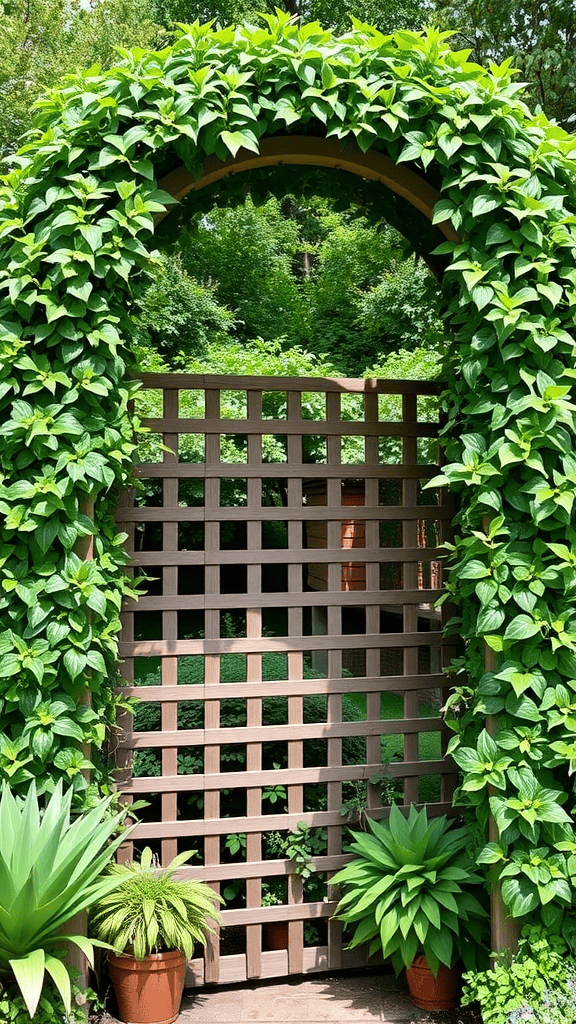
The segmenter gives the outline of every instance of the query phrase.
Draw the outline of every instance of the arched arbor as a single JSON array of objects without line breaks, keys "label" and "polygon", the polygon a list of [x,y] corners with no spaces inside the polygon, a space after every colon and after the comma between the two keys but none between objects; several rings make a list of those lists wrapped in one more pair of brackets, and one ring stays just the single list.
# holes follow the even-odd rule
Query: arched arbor
[{"label": "arched arbor", "polygon": [[[460,493],[461,509],[449,588],[460,603],[466,682],[456,687],[448,714],[456,730],[453,753],[464,773],[461,795],[485,824],[491,806],[495,832],[480,861],[499,865],[515,851],[501,890],[514,917],[533,912],[551,925],[570,900],[571,829],[565,808],[574,753],[576,666],[574,608],[573,502],[575,493],[574,410],[569,397],[575,372],[574,149],[572,137],[526,109],[507,65],[483,71],[434,32],[385,36],[360,23],[339,39],[315,24],[296,25],[280,14],[263,28],[223,29],[195,25],[183,30],[175,44],[159,53],[129,52],[105,75],[96,67],[68,80],[40,101],[36,129],[0,192],[0,343],[2,579],[0,652],[3,710],[2,771],[15,787],[64,775],[84,791],[82,742],[102,743],[102,725],[114,717],[113,680],[120,602],[130,588],[120,575],[121,556],[107,517],[106,494],[128,474],[133,448],[127,377],[127,314],[153,247],[154,223],[174,202],[170,191],[249,162],[277,161],[280,150],[354,171],[400,193],[397,221],[443,277],[446,320],[455,339],[446,365],[447,461],[443,477]],[[537,882],[528,866],[535,846],[542,865]],[[436,240],[423,228],[429,215],[440,230]],[[96,526],[87,513],[96,498]],[[93,708],[78,702],[88,690]]]}]

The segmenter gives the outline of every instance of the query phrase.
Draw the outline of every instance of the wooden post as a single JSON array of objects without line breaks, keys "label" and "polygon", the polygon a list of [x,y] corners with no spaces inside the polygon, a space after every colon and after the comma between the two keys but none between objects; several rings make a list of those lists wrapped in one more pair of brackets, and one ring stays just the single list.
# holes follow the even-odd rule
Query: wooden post
[{"label": "wooden post", "polygon": [[[78,982],[84,988],[88,987],[88,965],[86,957],[76,945],[69,944],[66,958],[68,965],[79,972]],[[88,919],[86,911],[81,911],[68,922],[62,930],[65,934],[76,934],[87,936],[88,932]],[[80,559],[87,561],[93,559],[94,547],[94,539],[93,534],[80,538],[75,547],[75,552]],[[92,521],[94,520],[94,498],[87,495],[80,507],[80,511]],[[91,701],[90,691],[86,688],[80,697],[80,703],[90,707]],[[82,744],[82,752],[85,758],[89,760],[91,755],[90,745]],[[90,776],[90,770],[82,770],[85,777],[89,782]],[[86,1017],[88,1017],[88,1009],[86,1005]]]},{"label": "wooden post", "polygon": [[[491,940],[491,951],[500,952],[505,949],[510,949],[513,953],[518,949],[519,930],[519,920],[508,916],[506,907],[502,898],[500,881],[492,882],[490,896]],[[484,662],[486,671],[493,671],[495,667],[495,661],[494,652],[485,644]],[[490,813],[488,825],[488,835],[489,841],[498,841],[498,832],[495,820]],[[497,732],[497,720],[495,716],[489,716],[486,721],[486,729],[491,736]],[[489,793],[493,792],[490,788]]]},{"label": "wooden post", "polygon": [[[490,897],[491,937],[491,951],[500,952],[505,949],[509,949],[513,952],[517,951],[519,934],[519,924],[517,920],[508,916],[502,896],[500,883],[496,881],[492,884]],[[484,643],[484,667],[486,672],[493,672],[496,667],[495,652]],[[490,813],[488,823],[488,835],[489,841],[496,841],[498,837],[498,832],[495,820]],[[492,736],[496,734],[498,726],[497,717],[488,715],[486,722],[487,732]],[[489,516],[483,516],[483,528],[487,534],[489,527]],[[492,795],[493,790],[489,787],[488,794]]]}]

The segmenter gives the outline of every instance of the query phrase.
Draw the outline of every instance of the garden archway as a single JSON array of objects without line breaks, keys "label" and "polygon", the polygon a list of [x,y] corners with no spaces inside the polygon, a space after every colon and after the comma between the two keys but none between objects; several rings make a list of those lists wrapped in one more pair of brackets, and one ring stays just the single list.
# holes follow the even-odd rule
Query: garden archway
[{"label": "garden archway", "polygon": [[[484,862],[499,864],[513,847],[518,867],[503,883],[503,896],[515,917],[534,911],[547,925],[557,921],[570,897],[568,792],[561,772],[572,765],[576,626],[573,621],[575,462],[573,458],[574,410],[569,398],[574,371],[573,317],[576,300],[573,140],[562,131],[526,110],[507,66],[484,71],[448,49],[439,33],[383,35],[361,24],[339,40],[316,25],[296,25],[280,14],[263,29],[216,30],[195,25],[159,54],[134,52],[103,76],[93,68],[54,90],[39,104],[38,129],[0,191],[2,471],[2,671],[5,705],[2,771],[16,787],[51,773],[75,780],[81,796],[84,764],[78,743],[102,740],[102,723],[115,715],[111,691],[120,601],[131,588],[117,579],[122,558],[100,501],[93,560],[85,564],[74,551],[93,527],[85,515],[86,501],[126,479],[133,450],[126,365],[127,309],[149,259],[155,217],[171,202],[155,185],[180,162],[199,179],[208,155],[225,162],[244,149],[254,153],[281,130],[347,141],[416,169],[439,194],[432,218],[451,235],[436,252],[453,259],[444,276],[445,309],[457,339],[447,362],[448,460],[443,477],[463,494],[450,588],[461,603],[469,685],[457,688],[449,713],[457,733],[454,755],[464,772],[463,799],[486,821],[490,785],[497,836],[481,855]],[[527,867],[535,844],[550,867],[550,882],[534,881]],[[486,715],[500,715],[500,730],[493,739],[482,727]],[[76,706],[85,687],[92,693],[93,710]],[[496,654],[492,671],[484,672],[485,644]],[[557,737],[549,754],[547,730]]]},{"label": "garden archway", "polygon": [[[433,220],[434,208],[441,195],[426,180],[404,167],[395,166],[385,154],[374,152],[363,153],[355,146],[349,146],[345,149],[329,139],[310,136],[289,136],[263,138],[261,142],[258,155],[242,149],[232,160],[223,161],[214,157],[208,158],[204,165],[202,175],[198,180],[183,165],[168,174],[159,181],[159,187],[170,193],[176,201],[181,201],[189,192],[207,187],[228,174],[243,173],[261,168],[280,165],[313,166],[345,171],[368,180],[374,180],[406,199],[429,220]],[[457,240],[457,236],[449,223],[441,222],[440,230],[449,240]],[[168,210],[163,214],[157,214],[156,224],[168,214]]]}]

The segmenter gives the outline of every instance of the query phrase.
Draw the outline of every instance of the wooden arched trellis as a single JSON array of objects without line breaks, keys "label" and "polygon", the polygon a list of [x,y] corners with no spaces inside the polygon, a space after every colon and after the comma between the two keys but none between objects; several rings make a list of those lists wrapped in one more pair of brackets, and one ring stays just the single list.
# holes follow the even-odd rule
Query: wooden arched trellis
[{"label": "wooden arched trellis", "polygon": [[[225,176],[280,165],[312,166],[345,171],[382,184],[409,202],[432,222],[434,207],[440,198],[438,191],[424,179],[403,165],[397,165],[385,154],[373,150],[363,154],[357,146],[343,146],[331,139],[309,136],[290,135],[262,138],[258,155],[242,148],[232,160],[223,161],[212,155],[205,160],[202,176],[198,180],[183,165],[176,168],[159,180],[158,186],[180,202],[189,192],[211,185]],[[437,227],[448,240],[457,240],[458,236],[449,221],[443,221]],[[169,215],[167,211],[156,215],[156,224]]]}]

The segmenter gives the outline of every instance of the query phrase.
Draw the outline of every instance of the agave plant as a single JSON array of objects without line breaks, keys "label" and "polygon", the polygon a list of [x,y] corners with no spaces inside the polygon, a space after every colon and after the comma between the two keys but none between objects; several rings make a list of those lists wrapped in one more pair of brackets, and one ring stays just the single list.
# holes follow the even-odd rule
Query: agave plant
[{"label": "agave plant", "polygon": [[71,1002],[71,987],[68,969],[62,958],[66,943],[76,944],[92,963],[94,942],[81,935],[62,934],[63,926],[78,913],[109,892],[118,882],[114,877],[102,877],[102,872],[125,837],[125,830],[113,838],[125,812],[112,816],[107,813],[112,797],[101,801],[88,813],[70,822],[72,788],[64,793],[59,783],[44,809],[40,809],[34,783],[30,787],[25,799],[15,798],[5,783],[0,800],[0,974],[4,979],[13,976],[21,992],[31,1017],[36,1013],[46,972],[52,979],[69,1013]]},{"label": "agave plant", "polygon": [[350,947],[369,941],[370,955],[380,950],[385,958],[390,957],[397,974],[404,967],[410,967],[417,954],[422,952],[435,976],[441,964],[451,966],[461,957],[469,971],[475,968],[478,951],[483,941],[487,913],[471,890],[475,886],[477,894],[483,881],[466,851],[471,839],[469,828],[456,828],[444,816],[428,821],[425,808],[419,812],[412,805],[407,819],[396,805],[391,805],[389,819],[383,823],[368,819],[370,834],[356,834],[350,849],[357,856],[331,879],[332,884],[341,884],[345,892],[335,911],[337,918],[356,926]]},{"label": "agave plant", "polygon": [[111,865],[108,870],[111,876],[120,881],[120,885],[101,898],[91,913],[91,926],[101,940],[111,943],[117,951],[129,950],[138,961],[155,951],[181,950],[187,958],[191,958],[194,942],[205,944],[208,934],[213,930],[208,921],[221,919],[215,904],[223,901],[210,887],[201,881],[173,879],[173,872],[189,860],[194,851],[181,852],[165,869],[154,867],[152,850],[148,846],[142,853],[140,862]]}]

